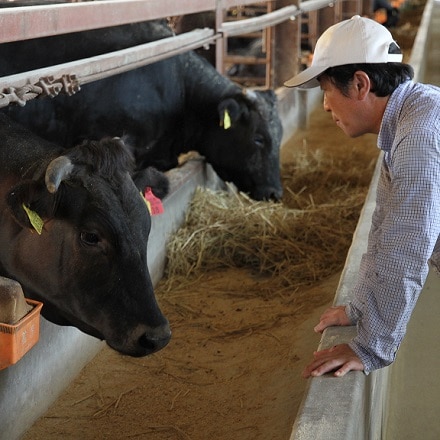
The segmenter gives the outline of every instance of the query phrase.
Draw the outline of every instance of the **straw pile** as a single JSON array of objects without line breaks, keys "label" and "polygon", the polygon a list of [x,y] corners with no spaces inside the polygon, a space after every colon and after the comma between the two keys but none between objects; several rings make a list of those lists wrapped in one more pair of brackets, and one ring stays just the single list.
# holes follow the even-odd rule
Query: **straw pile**
[{"label": "straw pile", "polygon": [[190,278],[209,271],[232,267],[247,268],[259,274],[277,278],[277,282],[286,287],[309,285],[334,273],[342,267],[367,191],[373,165],[360,164],[349,170],[324,161],[317,155],[311,156],[310,152],[282,170],[285,195],[283,203],[259,202],[250,199],[245,194],[232,191],[215,191],[199,188],[195,193],[184,224],[173,237],[168,246],[167,278]]}]

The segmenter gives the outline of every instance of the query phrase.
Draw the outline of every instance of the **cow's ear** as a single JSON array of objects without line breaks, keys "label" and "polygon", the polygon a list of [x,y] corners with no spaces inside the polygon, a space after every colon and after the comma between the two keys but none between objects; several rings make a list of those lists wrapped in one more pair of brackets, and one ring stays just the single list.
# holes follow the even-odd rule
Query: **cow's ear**
[{"label": "cow's ear", "polygon": [[146,187],[150,187],[154,195],[159,198],[162,199],[168,194],[169,190],[169,180],[167,176],[153,167],[149,167],[133,174],[132,178],[135,184],[140,191],[144,192]]},{"label": "cow's ear", "polygon": [[220,126],[224,128],[224,129],[228,129],[232,126],[237,123],[240,117],[247,115],[248,111],[247,107],[241,102],[233,98],[228,98],[218,103],[218,110]]},{"label": "cow's ear", "polygon": [[43,219],[48,217],[47,212],[47,202],[44,198],[44,194],[48,194],[46,189],[43,184],[30,180],[21,183],[12,188],[6,196],[7,204],[12,216],[18,224],[24,228],[35,230],[40,233],[44,223]]}]

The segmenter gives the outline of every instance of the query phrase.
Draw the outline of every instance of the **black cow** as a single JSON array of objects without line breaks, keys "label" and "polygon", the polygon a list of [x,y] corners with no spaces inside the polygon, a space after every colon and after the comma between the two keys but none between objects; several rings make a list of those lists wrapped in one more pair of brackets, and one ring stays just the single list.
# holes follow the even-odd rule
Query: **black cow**
[{"label": "black cow", "polygon": [[[222,179],[235,183],[238,188],[256,199],[280,199],[282,192],[280,176],[279,151],[282,129],[277,109],[277,100],[273,91],[246,91],[220,74],[208,63],[192,51],[126,73],[85,85],[80,92],[71,97],[59,96],[53,99],[40,99],[29,102],[24,108],[9,107],[6,111],[14,119],[29,127],[41,136],[65,146],[71,146],[81,138],[119,136],[135,147],[135,155],[138,170],[150,165],[165,170],[176,167],[180,153],[196,150],[208,160]],[[93,55],[175,35],[163,21],[147,22],[36,40],[0,45],[0,76]]]},{"label": "black cow", "polygon": [[170,339],[170,326],[157,305],[147,265],[147,243],[151,222],[146,204],[138,189],[150,185],[158,196],[164,196],[167,190],[167,179],[163,174],[149,168],[131,177],[130,173],[134,165],[133,158],[121,140],[86,141],[80,145],[66,150],[41,139],[0,113],[0,275],[18,281],[22,286],[26,296],[43,302],[42,315],[56,324],[74,326],[86,333],[106,341],[115,350],[133,356],[143,356],[163,348]]}]

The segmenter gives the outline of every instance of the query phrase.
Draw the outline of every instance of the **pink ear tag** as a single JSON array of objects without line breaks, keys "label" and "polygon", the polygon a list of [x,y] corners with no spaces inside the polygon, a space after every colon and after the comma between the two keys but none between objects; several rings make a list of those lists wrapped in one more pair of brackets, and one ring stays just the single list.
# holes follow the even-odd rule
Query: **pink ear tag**
[{"label": "pink ear tag", "polygon": [[147,187],[144,194],[146,203],[150,213],[152,216],[161,214],[164,212],[164,208],[161,200],[154,195],[152,191],[151,187]]}]

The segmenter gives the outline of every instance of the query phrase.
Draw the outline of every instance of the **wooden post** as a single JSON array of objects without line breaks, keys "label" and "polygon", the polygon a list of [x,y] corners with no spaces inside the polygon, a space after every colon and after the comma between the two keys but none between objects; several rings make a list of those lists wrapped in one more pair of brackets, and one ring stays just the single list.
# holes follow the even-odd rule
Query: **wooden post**
[{"label": "wooden post", "polygon": [[[284,82],[294,75],[299,72],[301,55],[300,44],[300,32],[299,19],[288,20],[274,27],[275,39],[275,44],[274,57],[275,61],[274,65],[276,66],[274,74],[274,87],[282,86]],[[294,4],[299,5],[299,0],[276,0],[276,10]]]},{"label": "wooden post", "polygon": [[[221,38],[216,40],[215,49],[215,63],[216,69],[219,73],[224,74],[224,57],[226,50],[225,44],[227,44],[225,38]],[[215,30],[217,34],[219,28],[221,28],[224,18],[223,0],[216,0],[215,21]]]}]

